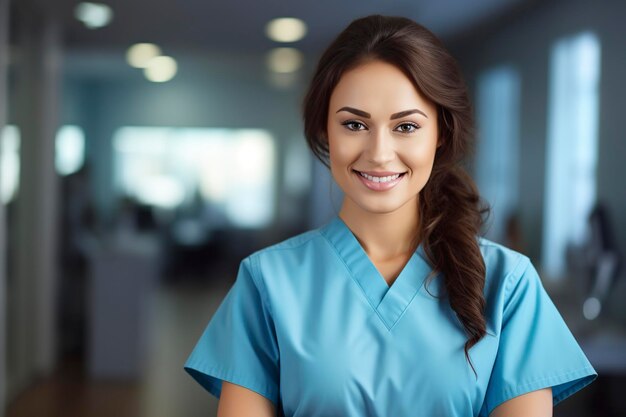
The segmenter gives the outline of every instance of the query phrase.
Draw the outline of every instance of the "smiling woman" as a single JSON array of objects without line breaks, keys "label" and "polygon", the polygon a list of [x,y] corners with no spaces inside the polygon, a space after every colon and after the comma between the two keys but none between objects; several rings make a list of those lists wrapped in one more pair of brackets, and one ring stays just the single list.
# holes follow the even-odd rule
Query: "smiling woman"
[{"label": "smiling woman", "polygon": [[304,128],[307,141],[315,155],[328,166],[345,196],[339,213],[327,224],[254,253],[243,260],[236,280],[185,364],[185,369],[212,394],[220,398],[218,416],[415,416],[552,416],[552,406],[588,385],[597,375],[543,288],[538,273],[527,256],[480,237],[484,209],[475,185],[462,163],[471,145],[473,126],[471,107],[457,64],[433,33],[407,18],[374,15],[355,20],[332,43],[321,58],[304,101]]},{"label": "smiling woman", "polygon": [[[416,217],[419,194],[430,176],[438,141],[437,110],[434,104],[422,96],[399,68],[383,61],[376,60],[360,66],[344,74],[331,95],[327,127],[331,170],[334,178],[347,195],[342,210],[347,217],[359,216],[360,211],[376,213],[388,213],[398,210],[410,211],[409,218]],[[357,103],[368,111],[358,110],[345,104]],[[394,113],[397,109],[414,109]],[[354,115],[362,117],[355,120]]]}]

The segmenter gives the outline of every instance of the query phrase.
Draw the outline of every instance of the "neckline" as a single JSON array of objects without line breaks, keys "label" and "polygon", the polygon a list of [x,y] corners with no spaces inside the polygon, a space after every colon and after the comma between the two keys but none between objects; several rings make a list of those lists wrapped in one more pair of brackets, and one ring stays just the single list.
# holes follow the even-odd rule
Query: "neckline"
[{"label": "neckline", "polygon": [[421,243],[411,256],[391,285],[389,285],[381,273],[375,266],[354,234],[337,214],[333,219],[322,228],[321,232],[335,249],[338,255],[342,259],[355,283],[359,286],[369,303],[389,330],[393,327],[423,285],[425,279],[432,270],[428,263]]}]

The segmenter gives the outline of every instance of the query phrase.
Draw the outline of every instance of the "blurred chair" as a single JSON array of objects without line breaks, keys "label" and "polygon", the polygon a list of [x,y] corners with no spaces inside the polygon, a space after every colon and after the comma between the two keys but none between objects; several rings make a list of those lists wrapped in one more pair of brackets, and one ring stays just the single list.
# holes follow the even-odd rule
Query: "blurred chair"
[{"label": "blurred chair", "polygon": [[588,239],[581,245],[568,247],[568,262],[570,273],[578,280],[578,288],[582,293],[584,301],[582,305],[584,317],[590,320],[597,318],[603,309],[603,305],[606,303],[611,290],[615,285],[620,273],[622,258],[614,238],[612,225],[606,207],[598,202],[592,210],[588,218]]},{"label": "blurred chair", "polygon": [[[599,203],[594,206],[588,218],[588,237],[582,245],[568,247],[567,254],[568,274],[574,283],[578,293],[576,308],[581,319],[576,336],[592,364],[601,375],[622,378],[626,375],[626,310],[622,301],[623,296],[626,292],[626,282],[620,279],[621,273],[622,257],[613,235],[613,227],[605,207]],[[575,324],[575,320],[569,323]]]}]

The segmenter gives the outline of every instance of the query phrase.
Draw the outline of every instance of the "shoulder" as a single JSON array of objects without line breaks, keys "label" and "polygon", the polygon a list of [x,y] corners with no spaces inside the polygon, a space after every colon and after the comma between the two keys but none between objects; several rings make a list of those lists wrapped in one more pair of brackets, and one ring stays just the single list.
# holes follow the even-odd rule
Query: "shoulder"
[{"label": "shoulder", "polygon": [[287,257],[291,254],[296,254],[313,245],[317,245],[324,239],[319,229],[314,229],[298,234],[261,249],[256,251],[248,257],[257,259],[271,257]]},{"label": "shoulder", "polygon": [[306,286],[319,281],[314,279],[324,276],[323,268],[330,263],[333,253],[327,240],[319,229],[313,229],[286,239],[256,251],[243,259],[242,263],[249,269],[251,277],[255,284],[264,295],[264,299],[272,306],[272,311],[278,311],[286,304],[286,296],[307,293]]},{"label": "shoulder", "polygon": [[245,258],[243,262],[249,263],[253,267],[255,274],[264,275],[268,273],[277,273],[288,270],[303,264],[306,259],[315,258],[322,250],[326,249],[327,243],[321,232],[321,228],[307,231],[288,238],[254,252]]},{"label": "shoulder", "polygon": [[512,272],[519,268],[524,268],[530,263],[530,259],[524,254],[507,247],[503,245],[480,236],[478,239],[480,250],[487,268],[490,269],[496,269],[501,272]]},{"label": "shoulder", "polygon": [[486,295],[497,293],[504,296],[512,286],[517,282],[530,270],[535,271],[532,263],[528,256],[505,246],[482,237],[479,237],[479,247],[485,263],[486,269],[485,291]]}]

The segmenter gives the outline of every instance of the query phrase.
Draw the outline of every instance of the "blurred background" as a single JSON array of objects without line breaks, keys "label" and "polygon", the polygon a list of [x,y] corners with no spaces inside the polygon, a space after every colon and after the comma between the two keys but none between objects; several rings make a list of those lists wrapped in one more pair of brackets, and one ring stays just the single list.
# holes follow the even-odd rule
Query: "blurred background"
[{"label": "blurred background", "polygon": [[485,236],[527,254],[539,270],[545,287],[600,376],[593,384],[556,407],[555,416],[626,416],[626,282],[623,262],[626,245],[626,141],[623,110],[626,93],[626,2],[615,0],[493,0],[300,1],[105,0],[101,3],[81,3],[76,0],[0,0],[0,416],[215,416],[217,401],[183,372],[182,365],[234,279],[239,261],[255,250],[326,222],[338,209],[342,196],[324,167],[312,158],[303,138],[300,103],[323,48],[353,19],[375,13],[412,17],[436,33],[459,60],[475,105],[479,142],[468,166],[493,210]]}]

